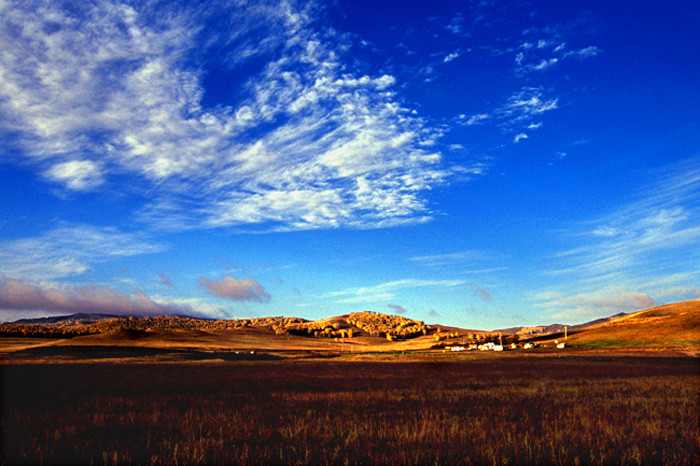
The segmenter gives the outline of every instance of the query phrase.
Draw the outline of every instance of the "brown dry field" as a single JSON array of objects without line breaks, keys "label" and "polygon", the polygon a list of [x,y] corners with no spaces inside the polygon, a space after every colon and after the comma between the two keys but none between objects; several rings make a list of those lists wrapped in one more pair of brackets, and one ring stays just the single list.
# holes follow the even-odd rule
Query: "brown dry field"
[{"label": "brown dry field", "polygon": [[652,464],[694,465],[699,463],[700,360],[677,352],[643,351],[578,350],[490,353],[324,353],[305,352],[284,354],[239,352],[208,353],[153,348],[81,347],[48,347],[1,357],[0,378],[2,385],[1,464],[260,464],[309,465],[413,464],[417,465]]},{"label": "brown dry field", "polygon": [[[433,334],[398,342],[366,335],[346,339],[278,335],[266,326],[231,330],[121,330],[63,339],[0,337],[0,464],[169,465],[272,465],[493,465],[588,464],[601,465],[700,465],[700,301],[690,301],[633,313],[567,335],[567,348],[555,349],[561,333],[536,338],[540,348],[499,352],[451,352],[437,347]],[[440,340],[440,345],[464,345],[464,336]]]},{"label": "brown dry field", "polygon": [[[276,335],[268,328],[259,327],[246,329],[203,331],[195,330],[145,331],[137,332],[120,330],[120,331],[62,339],[0,337],[0,355],[5,354],[9,355],[21,351],[31,354],[64,355],[68,353],[79,353],[82,347],[86,353],[101,347],[132,349],[135,354],[139,348],[159,354],[183,352],[201,353],[206,360],[206,355],[218,354],[223,357],[236,359],[235,354],[255,352],[279,355],[283,357],[295,357],[301,355],[319,355],[354,354],[386,352],[390,353],[424,351],[430,350],[435,343],[434,337],[428,336],[408,340],[391,342],[381,337],[364,336],[347,339],[318,338],[288,335]],[[53,360],[61,360],[66,358],[54,358]]]}]

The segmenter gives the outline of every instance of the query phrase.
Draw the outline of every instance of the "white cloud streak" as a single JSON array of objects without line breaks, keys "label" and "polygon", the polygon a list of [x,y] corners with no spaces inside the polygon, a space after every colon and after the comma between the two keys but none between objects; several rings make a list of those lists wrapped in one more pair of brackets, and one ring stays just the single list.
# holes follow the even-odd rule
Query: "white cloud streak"
[{"label": "white cloud streak", "polygon": [[463,123],[467,125],[467,126],[471,126],[479,124],[482,124],[491,117],[487,114],[476,114],[468,117],[464,116],[463,119],[466,118],[466,121]]},{"label": "white cloud streak", "polygon": [[602,52],[598,47],[590,46],[585,48],[573,51],[566,52],[563,56],[566,58],[571,57],[583,59],[596,56]]},{"label": "white cloud streak", "polygon": [[332,292],[317,296],[320,299],[333,299],[335,303],[343,304],[358,303],[378,302],[390,300],[396,297],[396,292],[403,289],[426,288],[424,287],[453,288],[463,286],[466,282],[462,280],[430,280],[408,279],[402,279],[367,287],[354,287],[339,291]]},{"label": "white cloud streak", "polygon": [[522,75],[535,72],[544,72],[554,67],[564,61],[570,58],[582,60],[594,57],[602,52],[597,46],[590,46],[576,50],[567,50],[567,44],[560,39],[555,32],[551,38],[538,40],[536,44],[528,41],[523,43],[518,47],[511,50],[515,55],[516,73]]},{"label": "white cloud streak", "polygon": [[[341,227],[369,228],[427,221],[431,215],[424,193],[450,176],[439,153],[426,150],[437,135],[400,103],[392,89],[397,80],[391,75],[359,76],[341,60],[348,39],[331,29],[317,29],[313,7],[300,8],[292,2],[260,2],[253,8],[220,4],[200,12],[147,2],[132,7],[102,0],[89,5],[79,4],[70,12],[53,2],[3,2],[0,7],[0,131],[10,134],[29,162],[38,166],[46,178],[72,191],[88,191],[108,187],[116,175],[127,174],[152,193],[152,200],[141,210],[140,219],[168,228],[246,226],[259,230],[291,230]],[[206,107],[208,88],[206,79],[214,68],[226,71],[235,99]],[[255,59],[264,65],[242,83],[235,72]],[[216,64],[202,62],[202,50],[226,50]],[[206,25],[214,20],[227,25],[211,33]]]},{"label": "white cloud streak", "polygon": [[469,250],[452,253],[417,256],[412,257],[407,260],[424,266],[436,268],[451,265],[462,265],[485,260],[491,258],[490,254],[484,251],[478,250]]},{"label": "white cloud streak", "polygon": [[48,280],[79,275],[91,269],[95,264],[122,257],[126,257],[158,252],[164,250],[163,246],[149,241],[140,235],[122,232],[114,228],[99,228],[87,226],[74,226],[64,225],[32,238],[13,240],[0,240],[0,277],[29,278],[33,280]]},{"label": "white cloud streak", "polygon": [[530,137],[525,133],[518,133],[514,138],[513,142],[516,143],[517,143]]},{"label": "white cloud streak", "polygon": [[523,87],[509,98],[506,103],[497,110],[497,114],[504,120],[506,124],[513,124],[528,121],[533,117],[558,108],[558,98],[545,98],[542,89],[533,87]]},{"label": "white cloud streak", "polygon": [[530,131],[539,129],[545,124],[541,121],[536,121],[544,114],[559,108],[559,102],[558,97],[552,97],[540,87],[526,86],[512,93],[508,99],[489,113],[480,113],[469,116],[461,115],[455,119],[458,124],[469,126],[482,125],[488,123],[495,123],[504,133],[513,135],[513,142],[517,143],[529,137],[525,131]]},{"label": "white cloud streak", "polygon": [[447,55],[443,58],[443,63],[447,63],[452,61],[459,57],[460,56],[460,52],[458,50]]}]

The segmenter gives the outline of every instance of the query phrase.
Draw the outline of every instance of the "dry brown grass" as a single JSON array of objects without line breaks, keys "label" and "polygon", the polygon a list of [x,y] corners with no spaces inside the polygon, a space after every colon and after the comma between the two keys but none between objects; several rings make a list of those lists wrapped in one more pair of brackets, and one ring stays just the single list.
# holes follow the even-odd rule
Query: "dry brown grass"
[{"label": "dry brown grass", "polygon": [[688,358],[626,357],[512,357],[488,357],[454,363],[438,362],[407,363],[343,362],[123,365],[111,364],[19,365],[2,367],[2,462],[9,464],[215,464],[352,465],[366,464],[503,465],[560,464],[698,464],[700,440],[697,421],[700,384],[698,360]]},{"label": "dry brown grass", "polygon": [[58,339],[48,338],[10,337],[0,337],[0,354],[5,353],[11,353],[24,350],[28,348],[53,344],[61,340]]},{"label": "dry brown grass", "polygon": [[692,352],[700,352],[700,300],[672,304],[630,314],[591,329],[580,332],[572,332],[569,338],[569,344],[583,348],[670,348]]},{"label": "dry brown grass", "polygon": [[[150,348],[189,349],[197,349],[205,351],[315,351],[341,353],[374,352],[392,352],[412,350],[424,350],[430,348],[434,343],[431,337],[421,337],[410,340],[390,342],[385,338],[365,335],[348,338],[317,338],[287,334],[278,334],[270,327],[248,327],[239,329],[217,330],[151,330],[147,331],[117,330],[101,334],[89,335],[59,340],[51,340],[31,338],[20,339],[29,345],[40,342],[57,346],[116,346]],[[4,345],[8,351],[23,349],[19,347],[13,348],[9,341],[16,341],[16,338],[0,337],[0,352]],[[2,343],[7,340],[7,344]]]}]

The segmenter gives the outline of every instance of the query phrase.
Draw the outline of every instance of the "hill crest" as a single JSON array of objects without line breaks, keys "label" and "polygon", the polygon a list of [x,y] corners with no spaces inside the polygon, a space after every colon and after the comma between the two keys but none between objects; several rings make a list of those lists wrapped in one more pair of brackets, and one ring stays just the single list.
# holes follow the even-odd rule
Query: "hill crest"
[{"label": "hill crest", "polygon": [[478,343],[489,341],[509,343],[532,340],[543,343],[566,336],[568,345],[584,348],[631,347],[670,347],[700,349],[700,299],[660,306],[628,314],[621,313],[605,318],[578,325],[566,327],[560,324],[531,327],[515,327],[493,331],[470,330],[439,325],[428,325],[423,322],[396,315],[365,311],[312,321],[294,317],[264,317],[249,319],[213,320],[176,316],[140,317],[120,317],[101,314],[79,314],[24,320],[0,325],[0,335],[7,336],[82,339],[88,336],[100,336],[96,341],[123,340],[127,342],[161,340],[196,346],[206,341],[214,345],[237,338],[282,348],[284,340],[273,341],[275,336],[286,336],[286,341],[305,341],[314,346],[328,347],[330,343],[378,344],[388,348],[387,344],[405,342],[403,348],[424,349]]}]

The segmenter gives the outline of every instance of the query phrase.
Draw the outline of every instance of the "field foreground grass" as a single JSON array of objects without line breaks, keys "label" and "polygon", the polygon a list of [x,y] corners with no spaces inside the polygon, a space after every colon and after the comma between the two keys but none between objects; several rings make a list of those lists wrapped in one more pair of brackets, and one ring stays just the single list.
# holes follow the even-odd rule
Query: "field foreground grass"
[{"label": "field foreground grass", "polygon": [[463,359],[458,361],[390,362],[327,360],[146,364],[18,364],[1,366],[2,400],[0,464],[269,464],[302,465],[411,464],[415,465],[648,464],[695,465],[699,463],[700,361],[696,358],[649,356],[582,355],[567,357],[528,357]]}]

